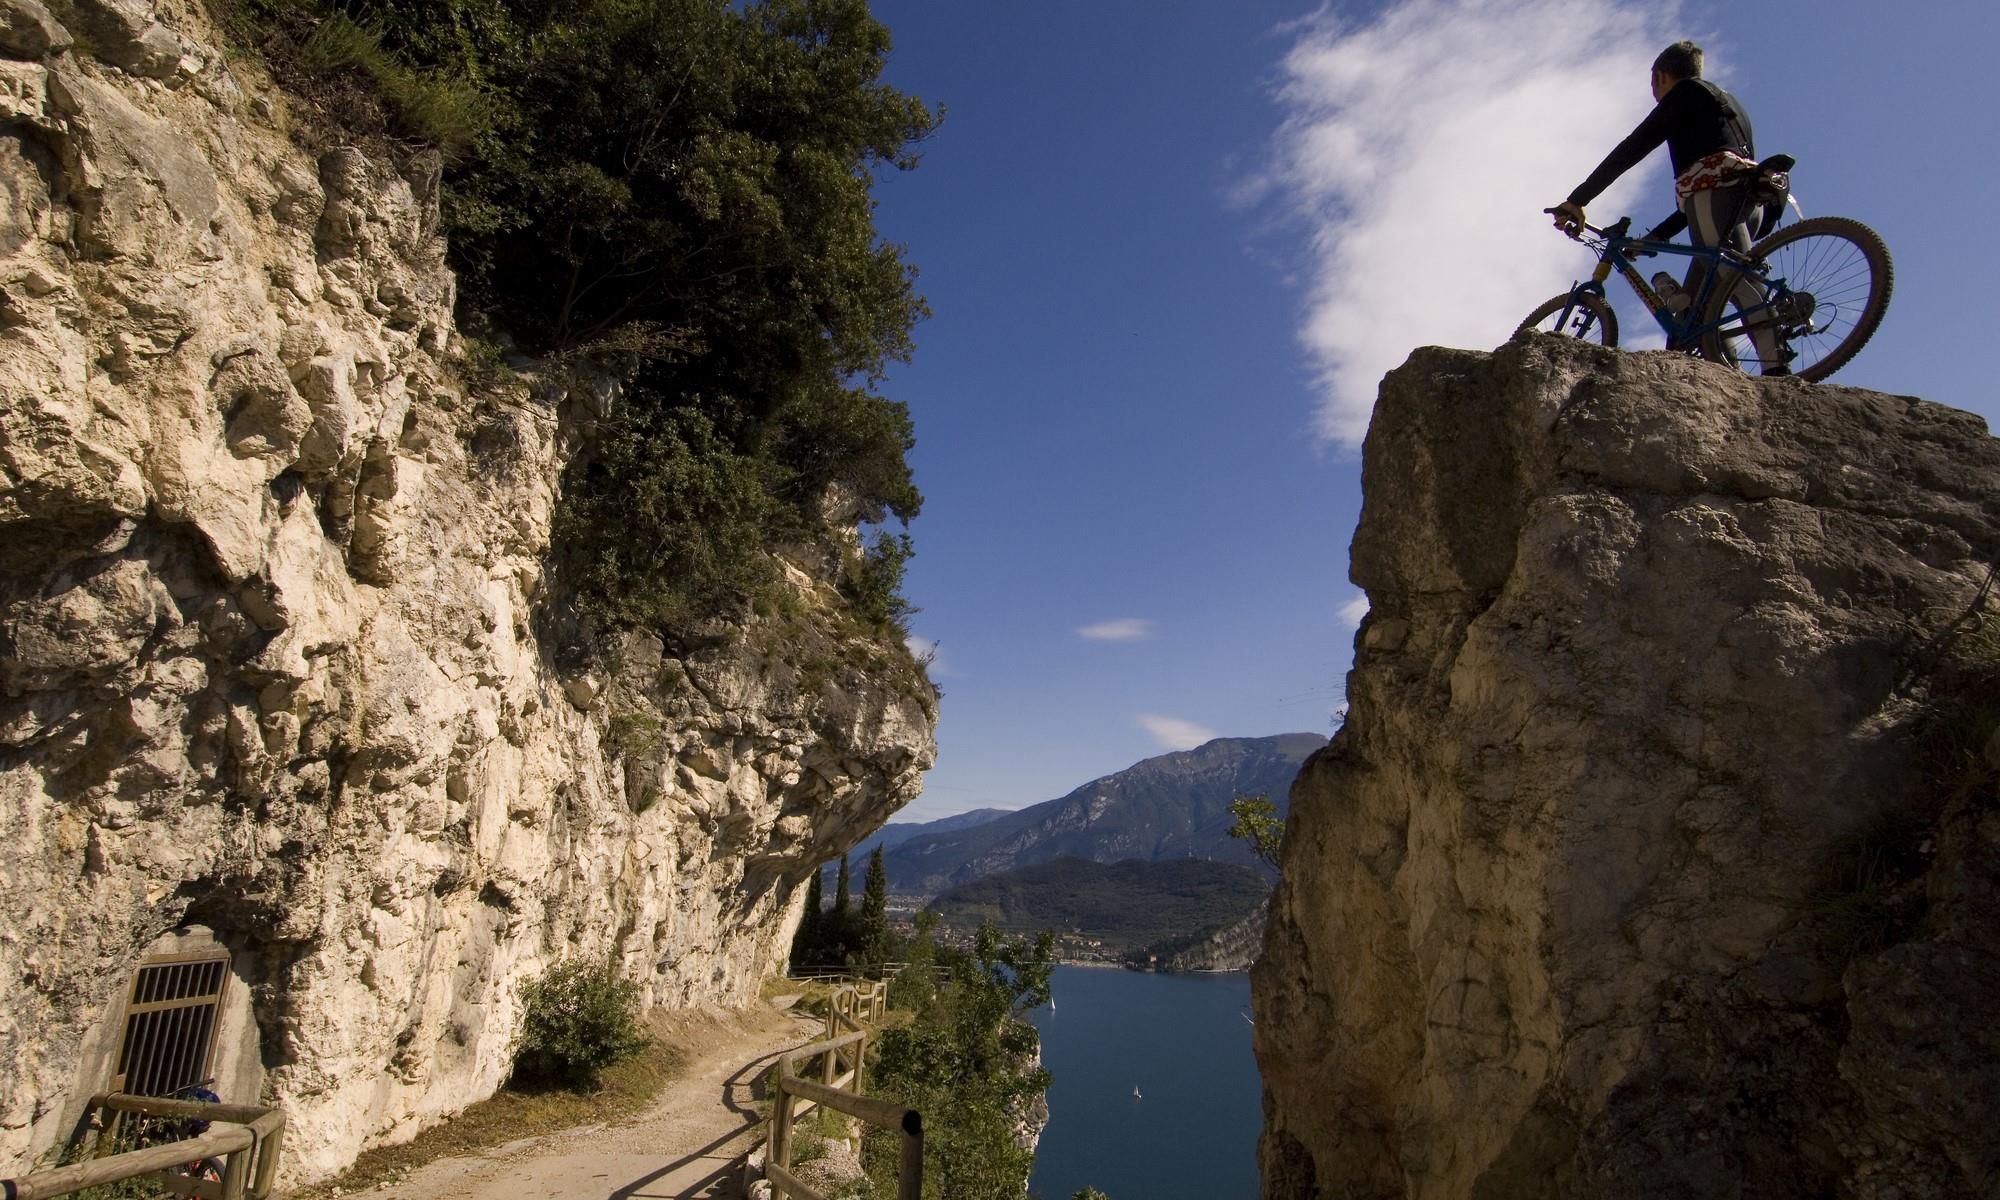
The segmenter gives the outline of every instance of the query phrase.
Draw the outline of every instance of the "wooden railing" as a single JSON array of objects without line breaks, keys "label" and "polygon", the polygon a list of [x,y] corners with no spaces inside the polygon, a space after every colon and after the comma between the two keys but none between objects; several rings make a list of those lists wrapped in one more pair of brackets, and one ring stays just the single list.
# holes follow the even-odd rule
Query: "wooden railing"
[{"label": "wooden railing", "polygon": [[800,981],[825,982],[839,982],[865,979],[872,975],[885,979],[893,978],[909,964],[902,962],[889,962],[874,966],[852,967],[847,966],[789,967],[786,973],[789,979]]},{"label": "wooden railing", "polygon": [[[69,1194],[86,1188],[144,1176],[168,1191],[205,1200],[262,1200],[271,1193],[279,1158],[285,1121],[282,1110],[270,1107],[222,1104],[106,1092],[90,1098],[90,1115],[106,1114],[101,1142],[115,1142],[128,1116],[207,1121],[210,1129],[198,1136],[121,1152],[0,1182],[0,1196],[6,1200],[36,1200]],[[180,1170],[211,1157],[223,1161],[221,1181],[197,1179]]]},{"label": "wooden railing", "polygon": [[859,1020],[879,1020],[887,1009],[888,981],[860,981],[844,984],[836,989],[829,999],[826,1024],[826,1038],[837,1038],[847,1032],[860,1030]]},{"label": "wooden railing", "polygon": [[[863,1095],[861,1089],[869,1032],[859,1019],[878,1019],[886,1009],[887,981],[845,983],[834,991],[827,1008],[827,1038],[782,1055],[773,1073],[773,1106],[766,1146],[764,1173],[778,1195],[798,1200],[826,1199],[791,1172],[792,1135],[795,1122],[821,1106],[901,1134],[897,1200],[919,1200],[922,1192],[923,1148],[922,1118],[918,1110]],[[818,1057],[817,1082],[800,1073],[799,1063]]]}]

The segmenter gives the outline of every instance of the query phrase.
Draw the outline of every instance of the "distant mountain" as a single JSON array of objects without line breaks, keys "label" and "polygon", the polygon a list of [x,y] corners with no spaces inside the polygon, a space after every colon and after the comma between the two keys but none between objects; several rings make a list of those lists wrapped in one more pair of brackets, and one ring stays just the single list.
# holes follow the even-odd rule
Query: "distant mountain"
[{"label": "distant mountain", "polygon": [[982,808],[926,822],[890,823],[865,843],[872,850],[872,843],[878,839],[888,846],[895,846],[914,837],[928,834],[952,832],[986,823],[997,818],[1008,815],[1015,810],[996,808]]},{"label": "distant mountain", "polygon": [[1065,796],[956,830],[922,833],[890,847],[884,855],[892,893],[930,896],[986,875],[1070,856],[1106,864],[1131,859],[1162,861],[1193,858],[1253,867],[1255,856],[1226,832],[1232,821],[1226,807],[1236,793],[1268,794],[1284,812],[1290,785],[1304,759],[1327,741],[1317,734],[1297,733],[1269,737],[1216,739],[1197,748],[1155,757],[1083,786]]},{"label": "distant mountain", "polygon": [[963,931],[990,919],[1003,930],[1028,932],[1046,928],[1100,939],[1113,952],[1138,951],[1164,942],[1183,945],[1217,929],[1236,925],[1262,910],[1272,886],[1263,873],[1247,866],[1197,859],[1154,862],[1139,860],[1102,864],[1073,857],[1064,857],[991,875],[947,890],[928,905],[947,925]]},{"label": "distant mountain", "polygon": [[[945,834],[976,826],[1010,814],[1013,810],[994,808],[982,808],[926,822],[891,822],[883,826],[848,852],[853,878],[853,887],[858,895],[867,860],[876,846],[894,847],[913,838],[930,834]],[[821,866],[827,894],[830,899],[838,862],[837,858]]]}]

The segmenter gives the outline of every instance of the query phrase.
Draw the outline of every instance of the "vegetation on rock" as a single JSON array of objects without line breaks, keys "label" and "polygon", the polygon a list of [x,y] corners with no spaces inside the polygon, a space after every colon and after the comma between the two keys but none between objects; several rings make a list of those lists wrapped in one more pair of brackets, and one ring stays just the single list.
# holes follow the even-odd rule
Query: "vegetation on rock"
[{"label": "vegetation on rock", "polygon": [[863,0],[348,0],[234,0],[230,26],[259,48],[284,81],[352,129],[433,145],[445,154],[442,209],[466,327],[557,365],[582,357],[618,366],[623,392],[570,472],[555,532],[571,597],[599,625],[679,631],[708,616],[735,614],[772,587],[779,546],[815,546],[860,622],[888,635],[910,611],[898,594],[910,539],[886,533],[858,545],[845,533],[849,521],[909,520],[922,504],[905,459],[914,439],[907,408],[877,390],[887,364],[909,358],[912,327],[928,313],[901,247],[880,240],[873,222],[875,172],[915,166],[913,147],[939,119],[920,101],[880,82],[891,39]]}]

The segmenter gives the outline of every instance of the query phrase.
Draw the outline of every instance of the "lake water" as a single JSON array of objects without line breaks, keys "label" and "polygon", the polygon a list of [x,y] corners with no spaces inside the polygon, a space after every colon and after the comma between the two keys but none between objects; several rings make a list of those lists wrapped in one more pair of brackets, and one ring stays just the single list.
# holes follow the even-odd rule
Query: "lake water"
[{"label": "lake water", "polygon": [[1253,1200],[1259,1192],[1255,1153],[1261,1122],[1261,1090],[1251,1046],[1249,975],[1154,975],[1118,969],[1058,966],[1051,981],[1056,1008],[1031,1014],[1041,1036],[1044,1063],[1054,1077],[1048,1096],[1051,1118],[1039,1144],[1030,1190],[1041,1200],[1066,1200],[1088,1184],[1116,1200]]}]

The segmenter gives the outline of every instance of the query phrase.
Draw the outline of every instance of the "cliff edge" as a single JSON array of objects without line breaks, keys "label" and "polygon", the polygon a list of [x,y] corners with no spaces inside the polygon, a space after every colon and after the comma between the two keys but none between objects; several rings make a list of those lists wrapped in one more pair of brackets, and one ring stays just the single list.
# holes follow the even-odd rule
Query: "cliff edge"
[{"label": "cliff edge", "polygon": [[[317,1179],[488,1094],[509,1074],[521,984],[565,956],[614,961],[657,1005],[743,1004],[783,961],[809,870],[857,841],[915,794],[934,755],[935,694],[902,647],[844,626],[830,581],[790,565],[786,611],[678,649],[641,635],[587,658],[566,649],[548,575],[550,523],[569,461],[589,425],[621,400],[615,380],[502,374],[467,383],[438,223],[436,158],[300,148],[287,98],[229,55],[196,3],[84,0],[49,9],[34,0],[0,0],[0,601],[0,972],[11,988],[0,1014],[0,1174],[17,1174],[69,1132],[85,1098],[133,1070],[128,1017],[147,1003],[189,1001],[189,1018],[146,1045],[207,1060],[224,1099],[285,1105],[287,1179]],[[140,996],[134,970],[227,961],[216,982],[189,967]]]},{"label": "cliff edge", "polygon": [[1352,579],[1368,592],[1343,730],[1297,780],[1264,953],[1253,974],[1267,1123],[1260,1150],[1264,1197],[1975,1197],[2000,1187],[2000,1023],[2000,835],[1991,720],[1963,699],[2000,677],[1992,567],[2000,558],[2000,447],[1977,417],[1912,398],[1754,379],[1669,353],[1623,354],[1538,336],[1486,353],[1423,349],[1385,379],[1364,452],[1364,509],[1352,545]]}]

